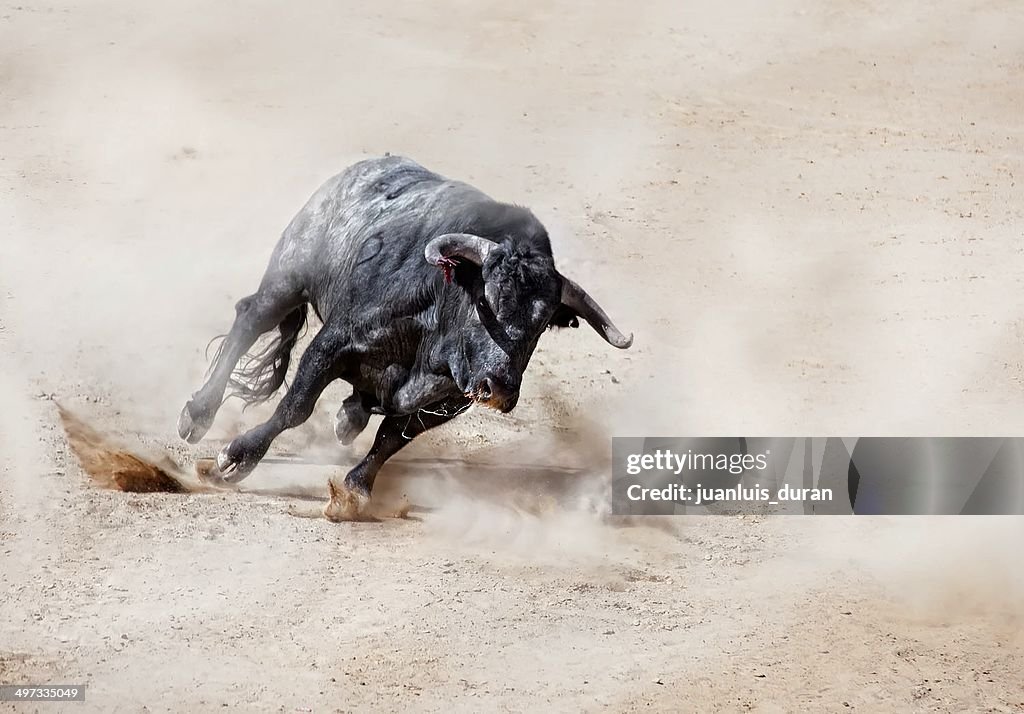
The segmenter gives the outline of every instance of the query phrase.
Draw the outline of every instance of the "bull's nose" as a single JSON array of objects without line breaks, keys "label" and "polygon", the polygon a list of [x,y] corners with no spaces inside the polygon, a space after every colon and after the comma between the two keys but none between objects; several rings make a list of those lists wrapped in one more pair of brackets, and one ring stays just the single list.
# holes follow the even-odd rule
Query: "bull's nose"
[{"label": "bull's nose", "polygon": [[512,410],[516,405],[519,394],[517,389],[511,388],[499,379],[491,375],[481,380],[476,391],[479,401],[506,413]]},{"label": "bull's nose", "polygon": [[477,391],[481,398],[486,399],[490,399],[497,390],[496,384],[496,380],[486,376],[480,383]]}]

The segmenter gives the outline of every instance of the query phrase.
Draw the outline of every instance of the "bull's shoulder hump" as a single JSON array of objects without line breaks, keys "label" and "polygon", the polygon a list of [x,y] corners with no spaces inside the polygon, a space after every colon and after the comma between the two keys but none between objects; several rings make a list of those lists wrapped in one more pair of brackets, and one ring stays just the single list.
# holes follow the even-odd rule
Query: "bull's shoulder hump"
[{"label": "bull's shoulder hump", "polygon": [[439,175],[409,158],[402,156],[387,155],[383,157],[377,157],[360,161],[348,167],[340,174],[354,179],[366,181],[377,180],[395,175],[418,175],[424,177],[441,178]]},{"label": "bull's shoulder hump", "polygon": [[360,161],[350,166],[326,183],[329,192],[337,196],[360,200],[370,199],[376,196],[394,198],[416,185],[436,185],[446,182],[445,178],[410,159],[400,156],[386,156]]}]

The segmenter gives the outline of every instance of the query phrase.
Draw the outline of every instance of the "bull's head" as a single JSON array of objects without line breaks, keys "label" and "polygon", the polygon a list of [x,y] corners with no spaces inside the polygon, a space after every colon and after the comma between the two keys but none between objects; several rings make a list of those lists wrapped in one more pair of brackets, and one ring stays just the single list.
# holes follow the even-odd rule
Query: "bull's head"
[{"label": "bull's head", "polygon": [[467,280],[457,281],[469,297],[467,321],[459,320],[463,330],[460,354],[451,358],[452,375],[461,390],[476,401],[508,413],[516,405],[523,374],[541,335],[549,327],[578,326],[578,317],[582,317],[611,345],[624,350],[632,344],[632,335],[624,336],[592,297],[579,285],[558,273],[549,254],[510,242],[496,243],[471,234],[453,233],[440,236],[428,242],[425,252],[427,262],[443,269],[446,281],[451,283],[454,269],[461,259],[480,268]]}]

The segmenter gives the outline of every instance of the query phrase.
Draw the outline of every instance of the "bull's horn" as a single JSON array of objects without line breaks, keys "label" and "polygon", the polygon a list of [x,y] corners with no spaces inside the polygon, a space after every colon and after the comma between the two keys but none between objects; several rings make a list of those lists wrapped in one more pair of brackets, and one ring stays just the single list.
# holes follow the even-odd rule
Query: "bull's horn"
[{"label": "bull's horn", "polygon": [[424,255],[427,262],[433,265],[445,266],[445,260],[454,257],[460,257],[470,261],[479,266],[484,262],[488,254],[495,244],[481,237],[465,233],[452,233],[439,236],[431,240],[426,246]]},{"label": "bull's horn", "polygon": [[562,288],[561,303],[569,308],[582,317],[610,344],[619,349],[625,349],[631,346],[633,339],[633,335],[625,336],[613,325],[610,319],[597,302],[580,286],[569,278],[562,276],[563,283]]}]

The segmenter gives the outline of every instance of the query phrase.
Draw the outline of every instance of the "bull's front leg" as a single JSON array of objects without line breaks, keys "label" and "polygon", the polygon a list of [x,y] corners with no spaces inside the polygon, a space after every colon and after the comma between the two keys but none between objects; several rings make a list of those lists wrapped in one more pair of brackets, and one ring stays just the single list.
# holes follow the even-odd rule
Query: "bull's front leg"
[{"label": "bull's front leg", "polygon": [[337,437],[342,445],[350,445],[355,439],[367,426],[371,413],[364,404],[364,396],[356,389],[349,397],[344,400],[336,416],[335,431]]},{"label": "bull's front leg", "polygon": [[405,416],[386,416],[378,429],[374,443],[367,456],[341,479],[337,475],[329,480],[330,500],[323,512],[329,520],[341,521],[357,519],[368,503],[375,478],[382,465],[392,456],[409,443],[418,435],[448,421],[465,409],[471,400],[461,395],[432,405],[429,409]]}]

